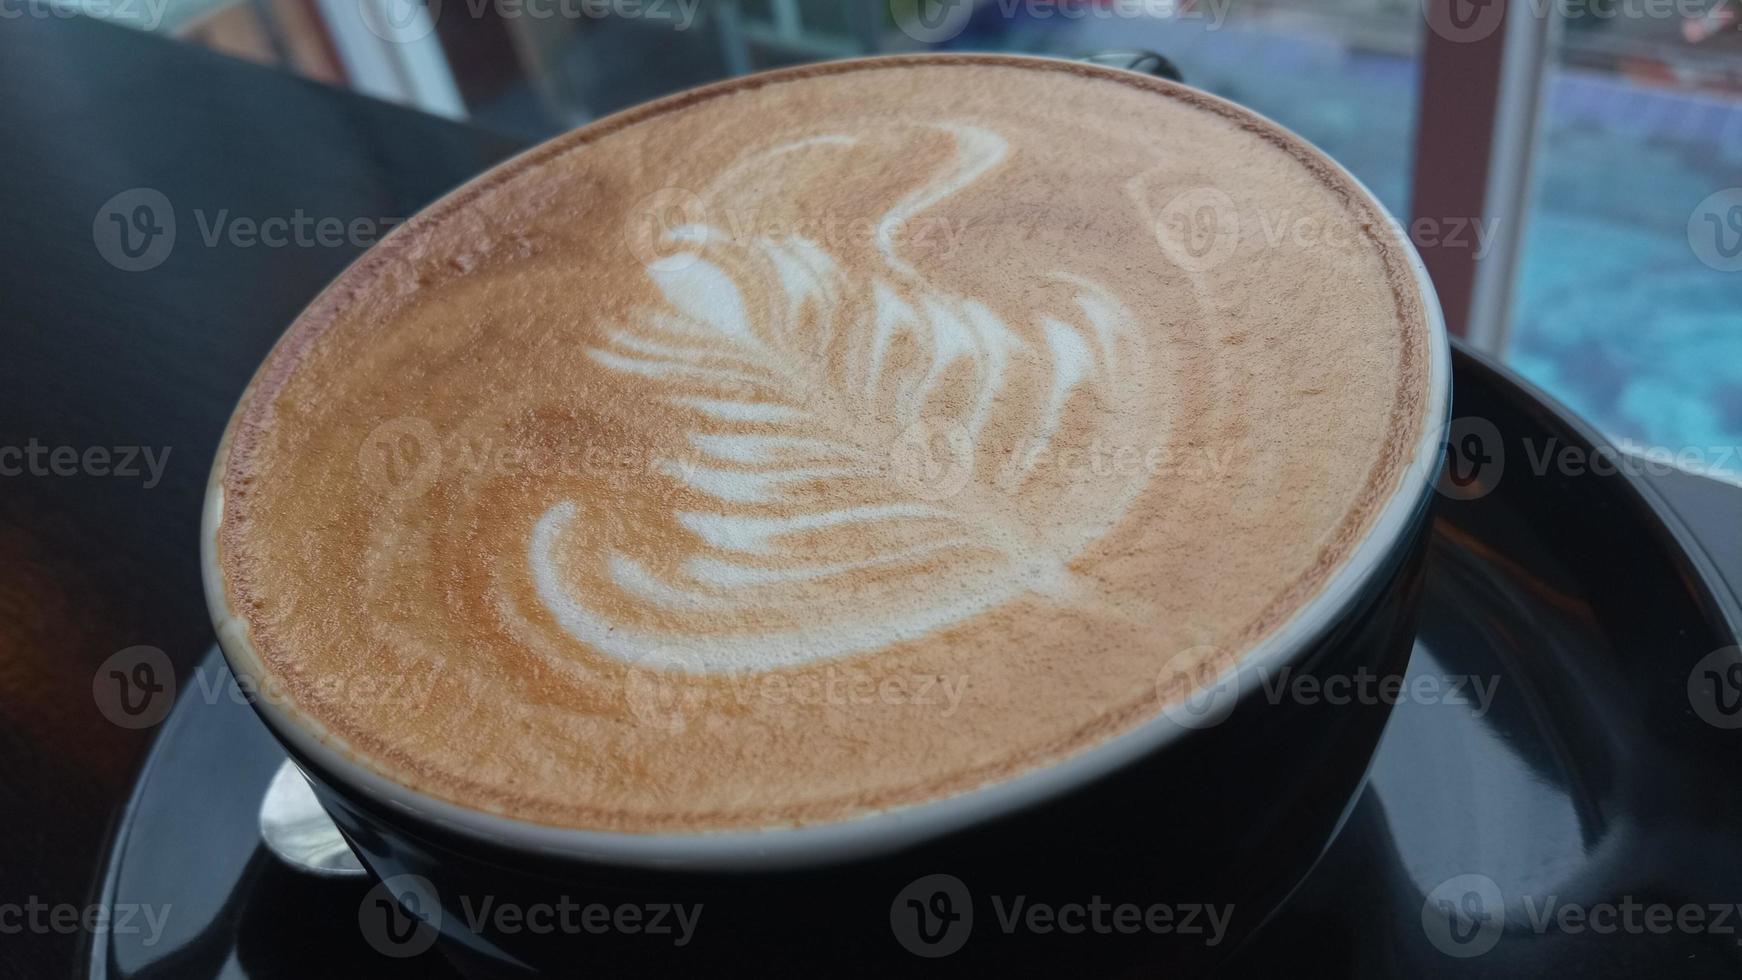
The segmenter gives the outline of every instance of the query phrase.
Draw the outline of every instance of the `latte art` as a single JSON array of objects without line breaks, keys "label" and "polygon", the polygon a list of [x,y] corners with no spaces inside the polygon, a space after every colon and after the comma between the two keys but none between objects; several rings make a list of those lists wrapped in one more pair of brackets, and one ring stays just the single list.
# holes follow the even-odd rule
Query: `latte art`
[{"label": "latte art", "polygon": [[[220,454],[215,549],[225,645],[238,669],[286,693],[285,711],[373,771],[439,799],[549,825],[632,832],[750,829],[833,821],[946,798],[1052,765],[1130,731],[1219,674],[1317,598],[1399,489],[1423,433],[1429,335],[1405,247],[1365,195],[1308,147],[1239,109],[1145,76],[1056,62],[978,56],[848,62],[748,78],[605,119],[501,166],[407,222],[338,279],[293,325],[244,396]],[[1276,215],[1357,230],[1331,246],[1247,232]]]},{"label": "latte art", "polygon": [[[851,169],[863,144],[942,141],[950,148],[946,164],[881,214],[875,264],[854,270],[814,242],[797,236],[736,242],[709,226],[679,227],[668,236],[686,247],[646,267],[665,303],[635,310],[587,352],[599,365],[646,382],[681,424],[692,462],[662,461],[659,470],[690,493],[668,519],[688,534],[689,553],[653,555],[589,542],[584,501],[557,502],[534,526],[527,557],[543,605],[576,640],[631,664],[709,672],[775,668],[878,649],[970,618],[1025,592],[1071,599],[1090,589],[1067,563],[1117,522],[1142,486],[1142,479],[1065,482],[1034,479],[1033,465],[1063,433],[1104,439],[1135,423],[1158,435],[1165,420],[1140,382],[1149,357],[1131,311],[1103,285],[1068,273],[1036,271],[1064,286],[1056,309],[1036,309],[1014,326],[983,300],[942,289],[897,253],[903,225],[1001,166],[1011,150],[1006,140],[987,129],[952,122],[910,131],[867,120],[857,131],[796,140],[756,155],[789,168]],[[928,493],[896,459],[904,441],[936,431],[953,436],[964,480],[944,493]],[[616,605],[657,612],[661,625],[637,629],[587,601],[609,591]],[[994,432],[1013,436],[1025,450],[999,458],[981,450]]]}]

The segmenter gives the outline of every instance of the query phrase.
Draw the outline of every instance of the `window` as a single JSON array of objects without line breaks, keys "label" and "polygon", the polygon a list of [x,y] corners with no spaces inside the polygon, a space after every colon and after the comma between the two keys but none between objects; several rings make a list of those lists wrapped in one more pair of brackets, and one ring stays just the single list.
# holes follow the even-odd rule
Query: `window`
[{"label": "window", "polygon": [[1733,3],[1649,4],[1612,0],[1566,9],[1546,82],[1533,165],[1532,190],[1505,354],[1508,363],[1594,423],[1619,445],[1665,449],[1695,468],[1716,467],[1742,477],[1736,446],[1742,446],[1742,88],[1742,40]]}]

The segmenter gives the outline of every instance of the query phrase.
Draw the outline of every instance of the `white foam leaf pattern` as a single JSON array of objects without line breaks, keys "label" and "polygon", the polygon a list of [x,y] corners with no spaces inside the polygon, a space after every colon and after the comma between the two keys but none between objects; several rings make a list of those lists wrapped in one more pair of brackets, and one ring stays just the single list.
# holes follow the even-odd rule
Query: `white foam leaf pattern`
[{"label": "white foam leaf pattern", "polygon": [[[550,614],[574,639],[627,663],[700,672],[771,669],[883,648],[958,623],[1027,594],[1064,596],[1082,588],[1067,563],[1114,525],[1143,486],[1144,478],[1077,480],[1039,476],[1040,461],[1067,430],[1074,446],[1116,432],[1119,408],[1145,396],[1130,370],[1142,362],[1143,340],[1127,307],[1095,281],[1061,272],[1046,276],[1071,302],[1015,328],[983,301],[938,288],[897,253],[904,225],[1000,166],[1009,151],[1003,139],[986,129],[944,123],[915,137],[949,142],[952,162],[894,204],[876,225],[874,268],[854,274],[822,245],[797,234],[734,240],[718,228],[687,226],[667,235],[682,250],[645,268],[665,302],[603,332],[590,358],[606,369],[645,380],[688,426],[687,446],[667,446],[656,471],[673,485],[670,524],[689,545],[685,555],[635,554],[598,544],[588,527],[603,502],[555,501],[536,523],[527,552],[537,592]],[[960,489],[932,494],[899,452],[918,433],[941,433],[956,450]],[[742,165],[784,153],[849,153],[860,139],[837,134],[788,143]]]}]

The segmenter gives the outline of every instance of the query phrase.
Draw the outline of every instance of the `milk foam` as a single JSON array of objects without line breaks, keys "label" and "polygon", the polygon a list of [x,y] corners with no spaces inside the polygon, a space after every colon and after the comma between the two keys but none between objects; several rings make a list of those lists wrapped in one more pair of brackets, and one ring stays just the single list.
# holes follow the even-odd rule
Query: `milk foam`
[{"label": "milk foam", "polygon": [[[986,128],[951,122],[924,128],[950,138],[952,156],[877,219],[877,266],[853,271],[820,244],[796,235],[735,241],[722,229],[689,225],[672,230],[667,239],[684,247],[645,268],[666,303],[636,310],[588,352],[602,366],[643,379],[672,409],[692,411],[685,436],[696,460],[660,459],[658,472],[695,490],[706,509],[678,509],[674,520],[694,536],[694,548],[670,574],[654,572],[636,552],[588,545],[585,512],[578,501],[555,502],[538,520],[526,556],[544,607],[577,641],[634,665],[706,672],[769,670],[878,649],[971,618],[1034,588],[1058,593],[1069,587],[1068,561],[1121,518],[1147,475],[1096,486],[1046,529],[1023,528],[1015,505],[1035,461],[1046,456],[1078,392],[1089,392],[1074,407],[1108,434],[1122,419],[1096,407],[1136,398],[1141,339],[1130,310],[1099,283],[1050,270],[1034,272],[1067,281],[1075,294],[1069,307],[1034,314],[1036,329],[1019,333],[981,300],[940,288],[898,253],[904,225],[994,171],[1011,152],[1007,140]],[[803,609],[816,588],[850,591],[867,575],[900,579],[898,592],[860,616],[823,615],[794,628],[717,634],[720,612]],[[897,456],[904,434],[936,429],[956,438],[949,449],[972,474],[964,487],[916,496]],[[689,629],[637,630],[593,606],[567,569],[580,560],[599,565],[603,578],[635,606],[657,608]],[[853,150],[869,140],[900,143],[916,136],[910,129],[877,124],[856,132],[807,137],[753,155],[764,163],[821,147],[851,167]],[[1022,415],[1021,453],[1000,463],[985,448],[988,424],[998,412]],[[940,384],[959,367],[969,383],[960,405],[940,400]],[[891,357],[903,338],[917,351],[904,371]],[[719,190],[701,203],[710,210],[731,211],[730,194]]]},{"label": "milk foam", "polygon": [[[224,593],[273,688],[333,745],[389,778],[445,800],[548,824],[639,833],[786,826],[923,803],[1048,765],[1129,730],[1251,649],[1317,595],[1392,496],[1421,433],[1429,335],[1404,247],[1368,198],[1306,146],[1240,110],[1145,76],[1034,59],[939,57],[832,64],[738,81],[610,118],[507,163],[409,221],[342,275],[291,327],[237,408],[219,470],[225,498],[216,546]],[[1332,246],[1263,234],[1295,220],[1342,223]]]}]

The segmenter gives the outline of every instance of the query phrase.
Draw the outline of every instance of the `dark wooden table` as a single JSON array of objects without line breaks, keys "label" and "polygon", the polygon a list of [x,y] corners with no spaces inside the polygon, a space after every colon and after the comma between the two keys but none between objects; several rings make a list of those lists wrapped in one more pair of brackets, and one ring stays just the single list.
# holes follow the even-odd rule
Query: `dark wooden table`
[{"label": "dark wooden table", "polygon": [[[367,245],[369,236],[519,147],[512,140],[306,82],[146,35],[86,20],[26,16],[0,20],[0,419],[0,472],[0,514],[0,903],[88,904],[110,827],[153,731],[112,724],[93,689],[100,664],[121,650],[142,645],[160,648],[183,676],[212,642],[197,570],[197,525],[208,465],[232,403],[275,338],[309,298]],[[1742,490],[1678,473],[1653,480],[1701,536],[1735,588],[1742,578]],[[0,976],[66,976],[89,939],[81,932],[0,934]],[[168,210],[175,219],[174,245],[165,249]],[[347,226],[335,242],[323,218]],[[134,475],[116,473],[132,450]]]},{"label": "dark wooden table", "polygon": [[[183,675],[212,642],[197,569],[197,525],[207,472],[226,417],[258,362],[301,306],[368,244],[323,237],[318,219],[366,220],[361,232],[406,215],[518,147],[514,141],[121,28],[83,19],[0,18],[0,315],[0,447],[38,448],[33,476],[28,458],[0,455],[0,487],[0,902],[87,903],[106,836],[153,730],[112,725],[96,706],[92,677],[106,657],[139,644],[162,649]],[[176,222],[174,245],[154,268],[126,272],[104,254],[133,265],[101,212],[115,194],[153,188],[169,202]],[[86,938],[80,933],[0,935],[0,976],[66,976]],[[122,469],[127,446],[150,448],[162,469],[155,480],[138,454],[132,476],[96,472]],[[248,243],[250,221],[282,246]],[[78,452],[78,465],[55,465],[58,446]]]}]

